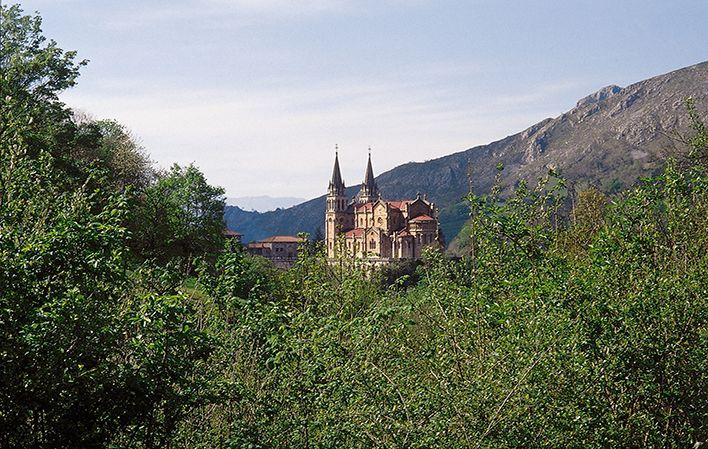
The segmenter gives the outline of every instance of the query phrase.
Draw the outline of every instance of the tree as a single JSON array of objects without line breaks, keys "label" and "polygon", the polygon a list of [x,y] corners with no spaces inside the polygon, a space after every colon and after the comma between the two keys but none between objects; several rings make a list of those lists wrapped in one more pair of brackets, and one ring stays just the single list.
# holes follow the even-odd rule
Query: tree
[{"label": "tree", "polygon": [[[45,46],[38,17],[22,16],[18,6],[1,7],[0,138],[0,430],[0,447],[107,447],[113,440],[148,447],[164,447],[182,414],[201,396],[205,382],[199,369],[211,350],[211,342],[193,322],[194,313],[186,298],[176,288],[160,286],[161,279],[175,276],[168,270],[136,267],[128,256],[125,222],[129,211],[127,196],[115,188],[101,189],[112,156],[95,165],[75,157],[77,131],[69,110],[57,100],[57,92],[72,85],[79,71],[71,52],[64,52],[51,42]],[[111,129],[100,137],[121,134]]]},{"label": "tree", "polygon": [[155,176],[150,160],[146,154],[144,149],[124,126],[113,120],[76,120],[77,124],[77,130],[69,157],[77,163],[82,162],[88,165],[102,169],[105,174],[105,187],[117,191],[123,191],[129,187],[134,193],[143,192],[150,184]]},{"label": "tree", "polygon": [[[62,156],[62,152],[66,151],[66,143],[72,139],[75,127],[71,120],[71,113],[58,99],[58,93],[75,85],[80,69],[87,61],[76,61],[76,52],[72,51],[65,52],[52,40],[47,40],[43,35],[41,29],[42,19],[38,16],[23,15],[19,5],[6,6],[0,5],[0,93],[0,139],[9,139],[9,132],[21,132],[16,138],[21,138],[25,144],[29,155],[35,155],[39,148],[48,151],[56,157]],[[12,125],[23,124],[20,128]]]},{"label": "tree", "polygon": [[159,175],[157,182],[147,188],[134,215],[133,238],[132,244],[138,254],[163,260],[178,257],[186,259],[187,267],[193,258],[218,252],[223,248],[223,232],[225,225],[223,220],[224,200],[224,189],[209,185],[200,170],[192,164],[185,167],[174,164],[168,172]]}]

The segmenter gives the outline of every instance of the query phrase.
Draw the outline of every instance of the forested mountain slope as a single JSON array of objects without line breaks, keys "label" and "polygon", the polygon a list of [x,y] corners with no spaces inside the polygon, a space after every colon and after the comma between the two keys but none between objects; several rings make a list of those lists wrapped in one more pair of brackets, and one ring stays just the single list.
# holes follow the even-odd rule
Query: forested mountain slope
[{"label": "forested mountain slope", "polygon": [[[415,196],[417,192],[426,193],[441,209],[441,224],[448,242],[453,239],[467,219],[467,209],[461,199],[469,189],[470,171],[473,189],[477,193],[487,192],[492,184],[498,163],[504,163],[503,183],[512,186],[520,179],[534,179],[542,175],[551,165],[577,186],[592,184],[610,193],[633,184],[640,177],[654,173],[671,153],[678,150],[670,135],[687,130],[688,120],[683,104],[686,97],[694,97],[699,112],[704,116],[708,102],[708,61],[697,64],[624,87],[608,86],[578,101],[576,107],[558,117],[545,119],[523,131],[495,142],[425,162],[404,164],[378,176],[377,183],[386,198],[395,199]],[[248,212],[235,207],[227,207],[225,217],[228,227],[243,233],[247,242],[275,234],[294,234],[300,231],[314,233],[322,226],[325,202],[322,196],[287,209],[264,213]],[[358,185],[347,188],[347,195],[353,195],[358,189]],[[326,185],[328,175],[323,172],[322,185]]]}]

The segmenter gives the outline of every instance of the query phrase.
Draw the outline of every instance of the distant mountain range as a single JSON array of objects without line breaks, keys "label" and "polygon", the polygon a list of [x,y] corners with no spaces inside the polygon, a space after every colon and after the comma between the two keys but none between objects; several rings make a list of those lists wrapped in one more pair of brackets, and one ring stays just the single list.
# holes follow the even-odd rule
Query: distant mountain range
[{"label": "distant mountain range", "polygon": [[[558,117],[546,119],[518,133],[495,142],[425,162],[403,164],[378,176],[376,181],[385,198],[400,199],[413,197],[419,192],[424,193],[441,208],[441,226],[448,242],[453,240],[467,219],[468,211],[462,198],[471,186],[476,193],[487,193],[492,185],[498,163],[504,163],[503,183],[511,187],[521,179],[536,180],[552,166],[577,186],[594,185],[608,192],[614,192],[634,184],[638,178],[654,173],[661,167],[668,156],[680,150],[671,136],[674,132],[687,132],[689,122],[683,103],[688,96],[693,97],[701,114],[705,116],[708,103],[708,61],[632,84],[626,87],[608,86],[578,101],[576,107]],[[246,211],[238,207],[227,207],[225,213],[227,226],[244,234],[246,242],[276,234],[295,234],[302,231],[314,234],[323,226],[326,197],[322,196],[288,208],[264,213]],[[328,181],[329,172],[323,174],[321,182],[324,191]],[[347,188],[347,194],[351,196],[359,190],[359,185]]]},{"label": "distant mountain range", "polygon": [[235,206],[245,211],[266,212],[291,207],[307,200],[305,198],[289,197],[272,197],[264,195],[260,196],[249,196],[230,198],[226,198],[226,204],[229,206]]}]

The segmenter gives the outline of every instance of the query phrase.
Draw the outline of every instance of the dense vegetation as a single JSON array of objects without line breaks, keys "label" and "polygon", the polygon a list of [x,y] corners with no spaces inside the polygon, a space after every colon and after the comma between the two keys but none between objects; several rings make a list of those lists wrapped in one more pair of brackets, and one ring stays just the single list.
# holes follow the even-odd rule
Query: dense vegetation
[{"label": "dense vegetation", "polygon": [[236,447],[558,447],[687,447],[708,437],[706,399],[708,230],[707,133],[696,106],[688,103],[694,129],[686,139],[687,155],[668,164],[662,173],[611,199],[592,189],[574,193],[552,172],[536,186],[519,185],[511,197],[503,198],[498,183],[487,196],[470,196],[464,258],[452,260],[432,251],[421,265],[372,272],[347,259],[330,266],[317,248],[308,248],[291,271],[281,271],[221,241],[222,190],[209,186],[197,168],[176,166],[167,172],[157,172],[121,124],[76,117],[56,95],[74,84],[82,62],[42,37],[38,16],[23,16],[18,6],[3,6],[0,48],[0,447]]}]

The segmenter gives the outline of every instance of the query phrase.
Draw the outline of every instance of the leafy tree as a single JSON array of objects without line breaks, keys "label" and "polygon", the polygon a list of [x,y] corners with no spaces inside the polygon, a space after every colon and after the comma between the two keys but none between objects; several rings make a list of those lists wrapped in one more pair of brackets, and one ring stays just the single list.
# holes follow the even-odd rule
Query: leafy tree
[{"label": "leafy tree", "polygon": [[78,122],[78,127],[70,155],[71,159],[103,170],[105,174],[105,187],[118,191],[124,191],[129,187],[133,194],[140,194],[149,186],[155,176],[151,163],[144,150],[124,126],[112,120],[87,120]]},{"label": "leafy tree", "polygon": [[[86,191],[57,191],[51,155],[45,154],[38,159],[16,158],[11,171],[2,163],[5,189],[0,214],[0,375],[0,425],[3,429],[0,445],[7,447],[100,447],[123,434],[136,432],[135,441],[156,441],[159,447],[171,433],[182,409],[199,397],[199,361],[208,355],[209,343],[191,324],[191,312],[175,292],[147,290],[141,277],[133,280],[127,255],[126,230],[121,226],[127,212],[125,199],[117,195],[99,203]],[[0,150],[8,149],[2,142]]]},{"label": "leafy tree", "polygon": [[66,152],[66,143],[72,139],[75,127],[71,120],[71,113],[58,99],[58,93],[74,85],[79,74],[79,69],[88,61],[76,61],[76,52],[66,52],[59,48],[54,40],[46,40],[41,31],[41,17],[24,15],[19,5],[0,5],[0,92],[0,140],[7,140],[11,138],[22,138],[29,156],[33,156],[41,149],[49,152],[56,157],[61,157]]},{"label": "leafy tree", "polygon": [[184,167],[174,164],[168,172],[159,175],[157,182],[146,189],[133,215],[133,245],[138,254],[165,260],[175,257],[183,257],[186,261],[186,266],[190,266],[191,260],[196,257],[215,254],[223,248],[223,231],[225,227],[223,219],[224,202],[223,189],[209,185],[204,176],[193,164]]},{"label": "leafy tree", "polygon": [[212,343],[193,323],[194,313],[179,290],[157,288],[150,270],[136,268],[128,257],[127,234],[124,224],[129,212],[126,196],[111,189],[100,189],[106,170],[72,158],[77,128],[70,120],[71,112],[55,99],[59,90],[71,86],[78,72],[72,53],[65,53],[52,42],[45,45],[38,17],[22,16],[18,6],[1,7],[2,55],[0,142],[0,429],[0,447],[105,447],[115,440],[125,446],[164,447],[184,411],[204,395],[200,391],[207,381],[201,376],[200,363],[208,357]]}]

